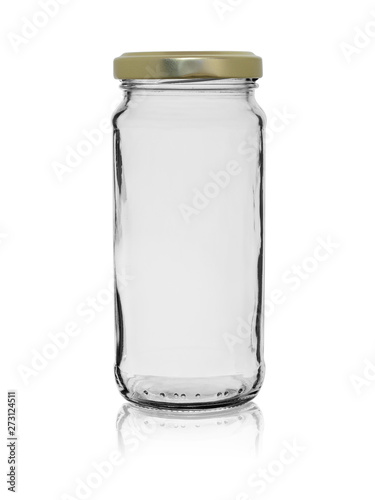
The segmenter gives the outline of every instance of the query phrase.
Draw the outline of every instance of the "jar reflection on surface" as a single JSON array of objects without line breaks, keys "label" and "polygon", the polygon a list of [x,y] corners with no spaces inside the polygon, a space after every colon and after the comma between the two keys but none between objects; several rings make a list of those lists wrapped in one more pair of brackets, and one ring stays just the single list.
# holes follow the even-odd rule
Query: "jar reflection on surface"
[{"label": "jar reflection on surface", "polygon": [[[173,488],[177,485],[181,486],[178,496],[182,499],[193,498],[197,499],[212,498],[225,500],[235,497],[241,484],[240,478],[244,484],[249,472],[256,463],[261,444],[264,423],[262,413],[256,405],[250,402],[236,408],[188,413],[147,409],[126,404],[119,411],[117,423],[119,446],[124,458],[124,474],[136,484],[138,480],[145,499],[149,495],[160,496],[168,500],[176,497],[176,492]],[[171,486],[170,491],[165,485]]]}]

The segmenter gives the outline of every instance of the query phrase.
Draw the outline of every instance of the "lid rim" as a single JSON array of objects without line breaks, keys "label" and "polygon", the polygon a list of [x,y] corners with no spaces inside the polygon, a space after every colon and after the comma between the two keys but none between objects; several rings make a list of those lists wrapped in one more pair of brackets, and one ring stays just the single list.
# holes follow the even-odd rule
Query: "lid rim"
[{"label": "lid rim", "polygon": [[121,80],[132,79],[149,79],[222,78],[259,78],[263,76],[262,65],[262,59],[251,52],[232,52],[198,51],[186,52],[135,52],[125,53],[114,60],[114,77]]}]

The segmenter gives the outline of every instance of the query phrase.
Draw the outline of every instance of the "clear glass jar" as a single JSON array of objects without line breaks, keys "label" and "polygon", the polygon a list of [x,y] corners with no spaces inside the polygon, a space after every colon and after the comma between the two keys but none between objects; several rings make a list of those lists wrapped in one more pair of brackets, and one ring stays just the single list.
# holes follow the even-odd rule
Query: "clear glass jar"
[{"label": "clear glass jar", "polygon": [[[121,393],[130,401],[146,406],[191,410],[230,406],[248,401],[258,393],[264,377],[263,340],[263,287],[264,275],[263,252],[263,188],[264,158],[263,141],[265,117],[254,96],[258,74],[242,77],[225,78],[220,75],[186,76],[181,69],[170,78],[124,78],[128,74],[117,69],[125,99],[113,115],[115,216],[114,227],[116,330],[117,339],[115,374]],[[174,54],[175,61],[187,57]]]}]

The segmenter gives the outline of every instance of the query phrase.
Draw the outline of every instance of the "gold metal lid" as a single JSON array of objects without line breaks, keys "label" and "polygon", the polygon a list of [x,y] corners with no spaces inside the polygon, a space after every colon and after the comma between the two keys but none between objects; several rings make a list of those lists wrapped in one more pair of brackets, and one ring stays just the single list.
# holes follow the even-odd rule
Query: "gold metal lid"
[{"label": "gold metal lid", "polygon": [[119,79],[179,79],[202,78],[250,78],[254,79],[262,77],[262,59],[251,52],[130,52],[114,59],[114,78]]}]

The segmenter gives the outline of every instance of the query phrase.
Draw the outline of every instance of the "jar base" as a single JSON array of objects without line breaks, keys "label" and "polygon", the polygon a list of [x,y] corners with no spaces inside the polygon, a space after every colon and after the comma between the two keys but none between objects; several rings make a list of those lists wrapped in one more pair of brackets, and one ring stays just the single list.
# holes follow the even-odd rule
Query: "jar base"
[{"label": "jar base", "polygon": [[124,376],[119,367],[115,367],[116,378],[121,394],[130,402],[144,407],[157,408],[167,410],[180,410],[195,411],[219,408],[226,408],[241,405],[253,399],[259,391],[264,377],[264,367],[260,368],[254,376],[249,378],[240,375],[232,376],[223,376],[199,378],[185,378],[142,376]]}]

